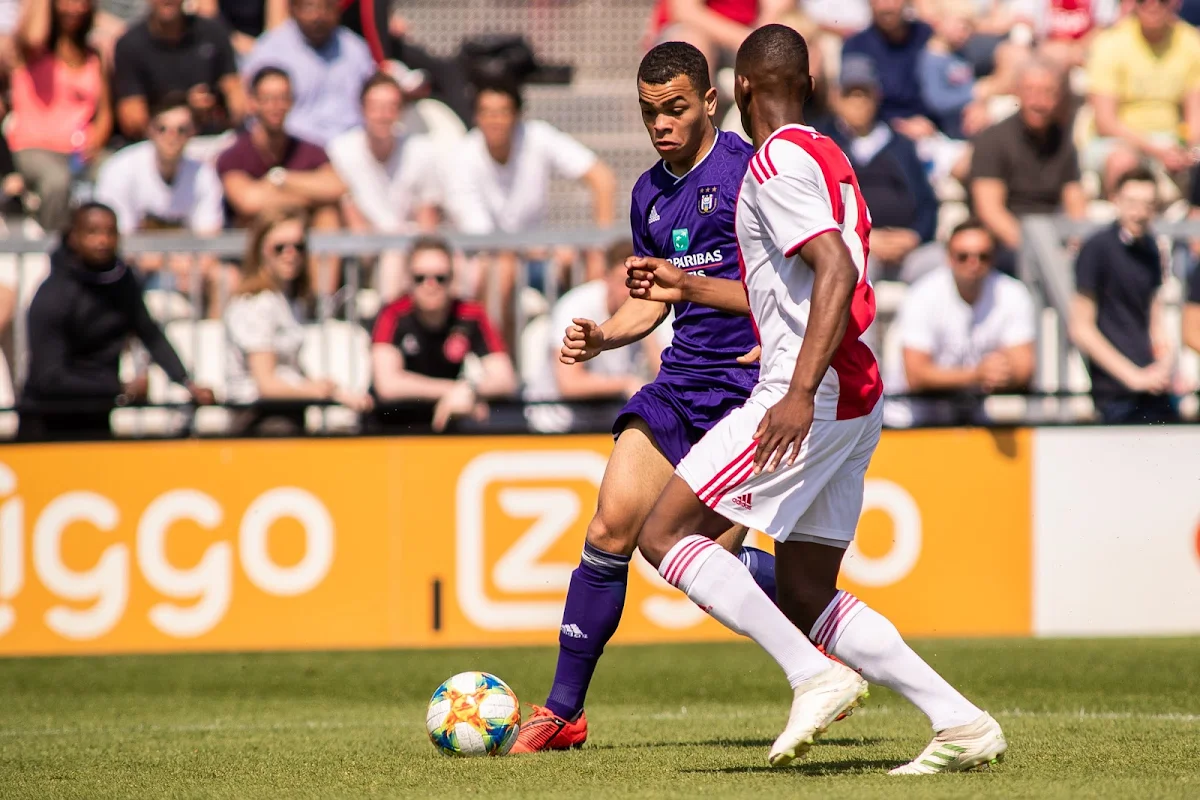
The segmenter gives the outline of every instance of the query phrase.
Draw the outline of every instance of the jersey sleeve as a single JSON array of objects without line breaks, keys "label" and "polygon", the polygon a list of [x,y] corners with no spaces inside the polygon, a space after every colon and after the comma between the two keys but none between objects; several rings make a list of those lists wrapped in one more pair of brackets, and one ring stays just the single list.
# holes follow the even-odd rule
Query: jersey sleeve
[{"label": "jersey sleeve", "polygon": [[778,249],[789,257],[795,255],[804,244],[822,233],[841,230],[835,218],[830,187],[814,158],[793,145],[772,147],[752,159],[751,166],[756,178],[763,177],[757,192],[758,215],[765,231]]}]

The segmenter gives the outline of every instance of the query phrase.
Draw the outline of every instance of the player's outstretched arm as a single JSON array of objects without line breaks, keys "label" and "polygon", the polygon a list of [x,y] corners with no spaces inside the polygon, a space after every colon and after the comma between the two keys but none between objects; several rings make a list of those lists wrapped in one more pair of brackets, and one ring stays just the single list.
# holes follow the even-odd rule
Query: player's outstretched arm
[{"label": "player's outstretched arm", "polygon": [[675,266],[665,259],[636,256],[626,260],[627,278],[626,284],[630,290],[631,298],[649,300],[665,303],[691,302],[739,316],[749,316],[750,312],[748,300],[743,285],[738,281],[695,275]]},{"label": "player's outstretched arm", "polygon": [[637,342],[654,330],[667,316],[669,308],[661,303],[629,298],[610,319],[601,324],[585,319],[574,319],[565,332],[559,360],[565,364],[581,363],[590,360],[603,351],[615,349]]},{"label": "player's outstretched arm", "polygon": [[794,464],[803,441],[812,425],[816,392],[847,329],[852,298],[860,275],[838,230],[817,235],[800,249],[799,255],[814,273],[808,324],[788,391],[781,400],[766,413],[754,437],[759,442],[755,457],[755,470],[772,472],[782,461],[788,466]]}]

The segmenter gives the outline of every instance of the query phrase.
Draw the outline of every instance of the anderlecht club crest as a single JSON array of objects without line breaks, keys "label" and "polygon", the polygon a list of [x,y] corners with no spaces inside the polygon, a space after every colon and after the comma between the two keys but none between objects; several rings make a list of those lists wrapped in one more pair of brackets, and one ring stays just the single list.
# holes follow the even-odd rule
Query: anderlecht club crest
[{"label": "anderlecht club crest", "polygon": [[719,186],[704,186],[699,189],[698,194],[698,204],[697,209],[699,214],[704,215],[708,215],[716,210]]}]

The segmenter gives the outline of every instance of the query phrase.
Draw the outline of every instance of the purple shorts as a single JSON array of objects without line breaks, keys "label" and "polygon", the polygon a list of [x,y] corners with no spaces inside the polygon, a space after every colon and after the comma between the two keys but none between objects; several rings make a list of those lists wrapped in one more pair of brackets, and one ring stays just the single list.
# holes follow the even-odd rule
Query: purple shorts
[{"label": "purple shorts", "polygon": [[745,403],[749,393],[733,392],[728,389],[653,382],[644,387],[630,399],[618,416],[612,430],[615,438],[629,425],[632,417],[640,417],[647,423],[657,445],[672,465],[676,466],[700,438],[729,412]]}]

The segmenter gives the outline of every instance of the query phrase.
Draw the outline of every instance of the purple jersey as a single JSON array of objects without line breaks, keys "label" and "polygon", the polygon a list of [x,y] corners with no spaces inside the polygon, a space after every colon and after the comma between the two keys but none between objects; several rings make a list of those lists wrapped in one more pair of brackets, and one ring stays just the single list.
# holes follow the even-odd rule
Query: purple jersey
[{"label": "purple jersey", "polygon": [[[662,160],[640,177],[632,191],[631,225],[634,247],[638,255],[663,258],[683,269],[710,277],[741,280],[735,229],[735,212],[738,193],[754,149],[735,134],[718,131],[713,149],[683,178],[674,177]],[[662,364],[656,383],[701,386],[733,392],[745,398],[758,380],[758,364],[742,365],[735,360],[758,345],[749,318],[732,315],[693,303],[678,303],[674,307],[673,343],[662,355]]]}]

